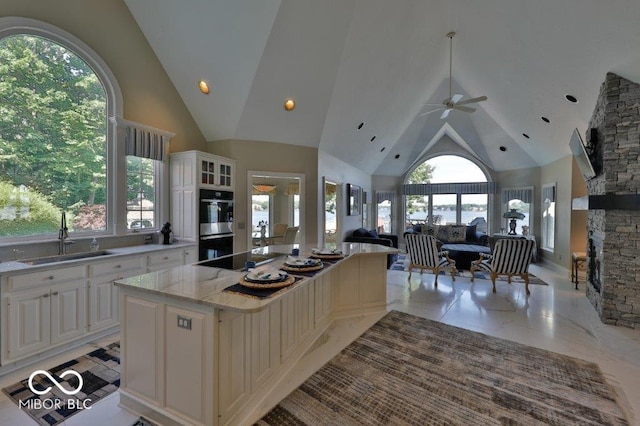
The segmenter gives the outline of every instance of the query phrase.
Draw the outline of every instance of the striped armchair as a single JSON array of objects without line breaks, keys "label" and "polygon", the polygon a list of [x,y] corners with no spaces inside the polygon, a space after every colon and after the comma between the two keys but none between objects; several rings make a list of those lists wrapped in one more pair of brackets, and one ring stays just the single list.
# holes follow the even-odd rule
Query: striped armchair
[{"label": "striped armchair", "polygon": [[530,295],[529,286],[529,282],[528,269],[531,262],[535,242],[533,240],[521,239],[500,239],[496,241],[494,250],[492,254],[479,253],[480,258],[472,263],[470,270],[472,275],[471,280],[473,283],[475,271],[485,271],[490,273],[491,278],[493,285],[493,292],[496,293],[496,279],[498,275],[507,275],[509,284],[511,281],[512,275],[520,275],[525,282],[526,295]]},{"label": "striped armchair", "polygon": [[454,260],[450,259],[447,251],[439,251],[438,245],[438,241],[435,237],[425,234],[405,234],[405,241],[408,255],[410,260],[409,269],[409,279],[414,268],[420,268],[420,274],[425,269],[431,269],[435,276],[435,286],[437,286],[438,275],[441,268],[450,267],[452,279],[455,280],[456,269]]}]

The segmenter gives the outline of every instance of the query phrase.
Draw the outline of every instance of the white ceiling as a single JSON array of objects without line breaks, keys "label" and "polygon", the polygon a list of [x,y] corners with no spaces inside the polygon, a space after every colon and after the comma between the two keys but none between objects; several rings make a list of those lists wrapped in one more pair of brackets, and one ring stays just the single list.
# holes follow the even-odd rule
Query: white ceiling
[{"label": "white ceiling", "polygon": [[[577,127],[584,135],[601,85],[608,71],[640,83],[640,2],[636,0],[392,0],[193,0],[187,3],[170,0],[124,0],[208,141],[231,139],[261,140],[316,147],[371,174],[401,175],[424,150],[445,134],[471,148],[486,165],[498,171],[543,165],[570,154],[568,145],[572,130]],[[453,91],[466,97],[489,96],[472,115],[454,110],[445,121],[438,113],[420,115],[431,108],[424,103],[439,103],[449,95],[449,30],[458,32],[453,41]],[[210,82],[211,94],[201,95],[196,84],[201,78]],[[283,110],[284,99],[292,96],[298,105],[291,113]],[[565,101],[565,93],[578,97],[578,105]],[[541,115],[551,119],[550,125],[541,121]]]}]

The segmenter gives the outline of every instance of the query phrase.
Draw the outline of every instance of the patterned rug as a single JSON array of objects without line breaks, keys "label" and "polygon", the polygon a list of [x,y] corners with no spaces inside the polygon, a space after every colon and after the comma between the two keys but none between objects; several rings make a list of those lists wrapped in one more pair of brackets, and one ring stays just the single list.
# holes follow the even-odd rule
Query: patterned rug
[{"label": "patterned rug", "polygon": [[[30,378],[26,378],[15,384],[2,389],[21,409],[32,417],[40,425],[55,425],[64,421],[71,416],[86,409],[100,400],[118,389],[120,384],[120,349],[119,342],[114,342],[106,347],[97,349],[85,355],[52,368],[46,372],[34,369],[30,386]],[[80,380],[74,372],[82,378],[82,387],[79,386]]]},{"label": "patterned rug", "polygon": [[[406,254],[399,254],[397,259],[389,269],[397,271],[408,271],[408,262],[406,259]],[[529,273],[530,283],[532,285],[549,285],[534,274]],[[475,279],[481,279],[490,280],[490,276],[487,272],[481,271],[476,271],[475,275]],[[457,270],[456,276],[460,276],[466,278],[471,278],[471,273],[467,270]],[[511,280],[514,283],[524,283],[523,279],[518,276],[513,276]],[[450,275],[449,269],[439,271],[439,275]],[[497,281],[507,281],[507,277],[502,275],[498,276]],[[425,270],[422,272],[430,274],[433,272],[429,270]],[[414,275],[417,271],[419,274],[419,269],[414,269]]]},{"label": "patterned rug", "polygon": [[567,425],[628,425],[616,401],[614,393],[596,364],[398,312],[392,311],[318,371],[256,424],[261,425],[312,425],[325,424],[354,425],[358,424],[377,425],[400,424],[409,425],[533,425],[544,424]]}]

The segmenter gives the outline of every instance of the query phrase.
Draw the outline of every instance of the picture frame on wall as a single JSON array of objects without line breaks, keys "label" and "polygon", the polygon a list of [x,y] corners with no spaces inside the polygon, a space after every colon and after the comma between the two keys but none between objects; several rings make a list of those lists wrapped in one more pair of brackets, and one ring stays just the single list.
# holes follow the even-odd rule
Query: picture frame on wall
[{"label": "picture frame on wall", "polygon": [[347,216],[357,216],[361,214],[362,198],[362,189],[360,186],[352,184],[347,184],[348,203],[347,204],[348,209]]}]

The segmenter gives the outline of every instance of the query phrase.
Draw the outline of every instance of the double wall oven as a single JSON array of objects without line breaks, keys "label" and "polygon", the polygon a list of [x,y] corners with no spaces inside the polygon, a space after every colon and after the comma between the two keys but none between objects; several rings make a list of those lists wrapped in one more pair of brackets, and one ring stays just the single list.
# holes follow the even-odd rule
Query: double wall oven
[{"label": "double wall oven", "polygon": [[203,260],[210,259],[231,254],[233,253],[233,192],[217,190],[200,189],[199,208],[199,260]]}]

